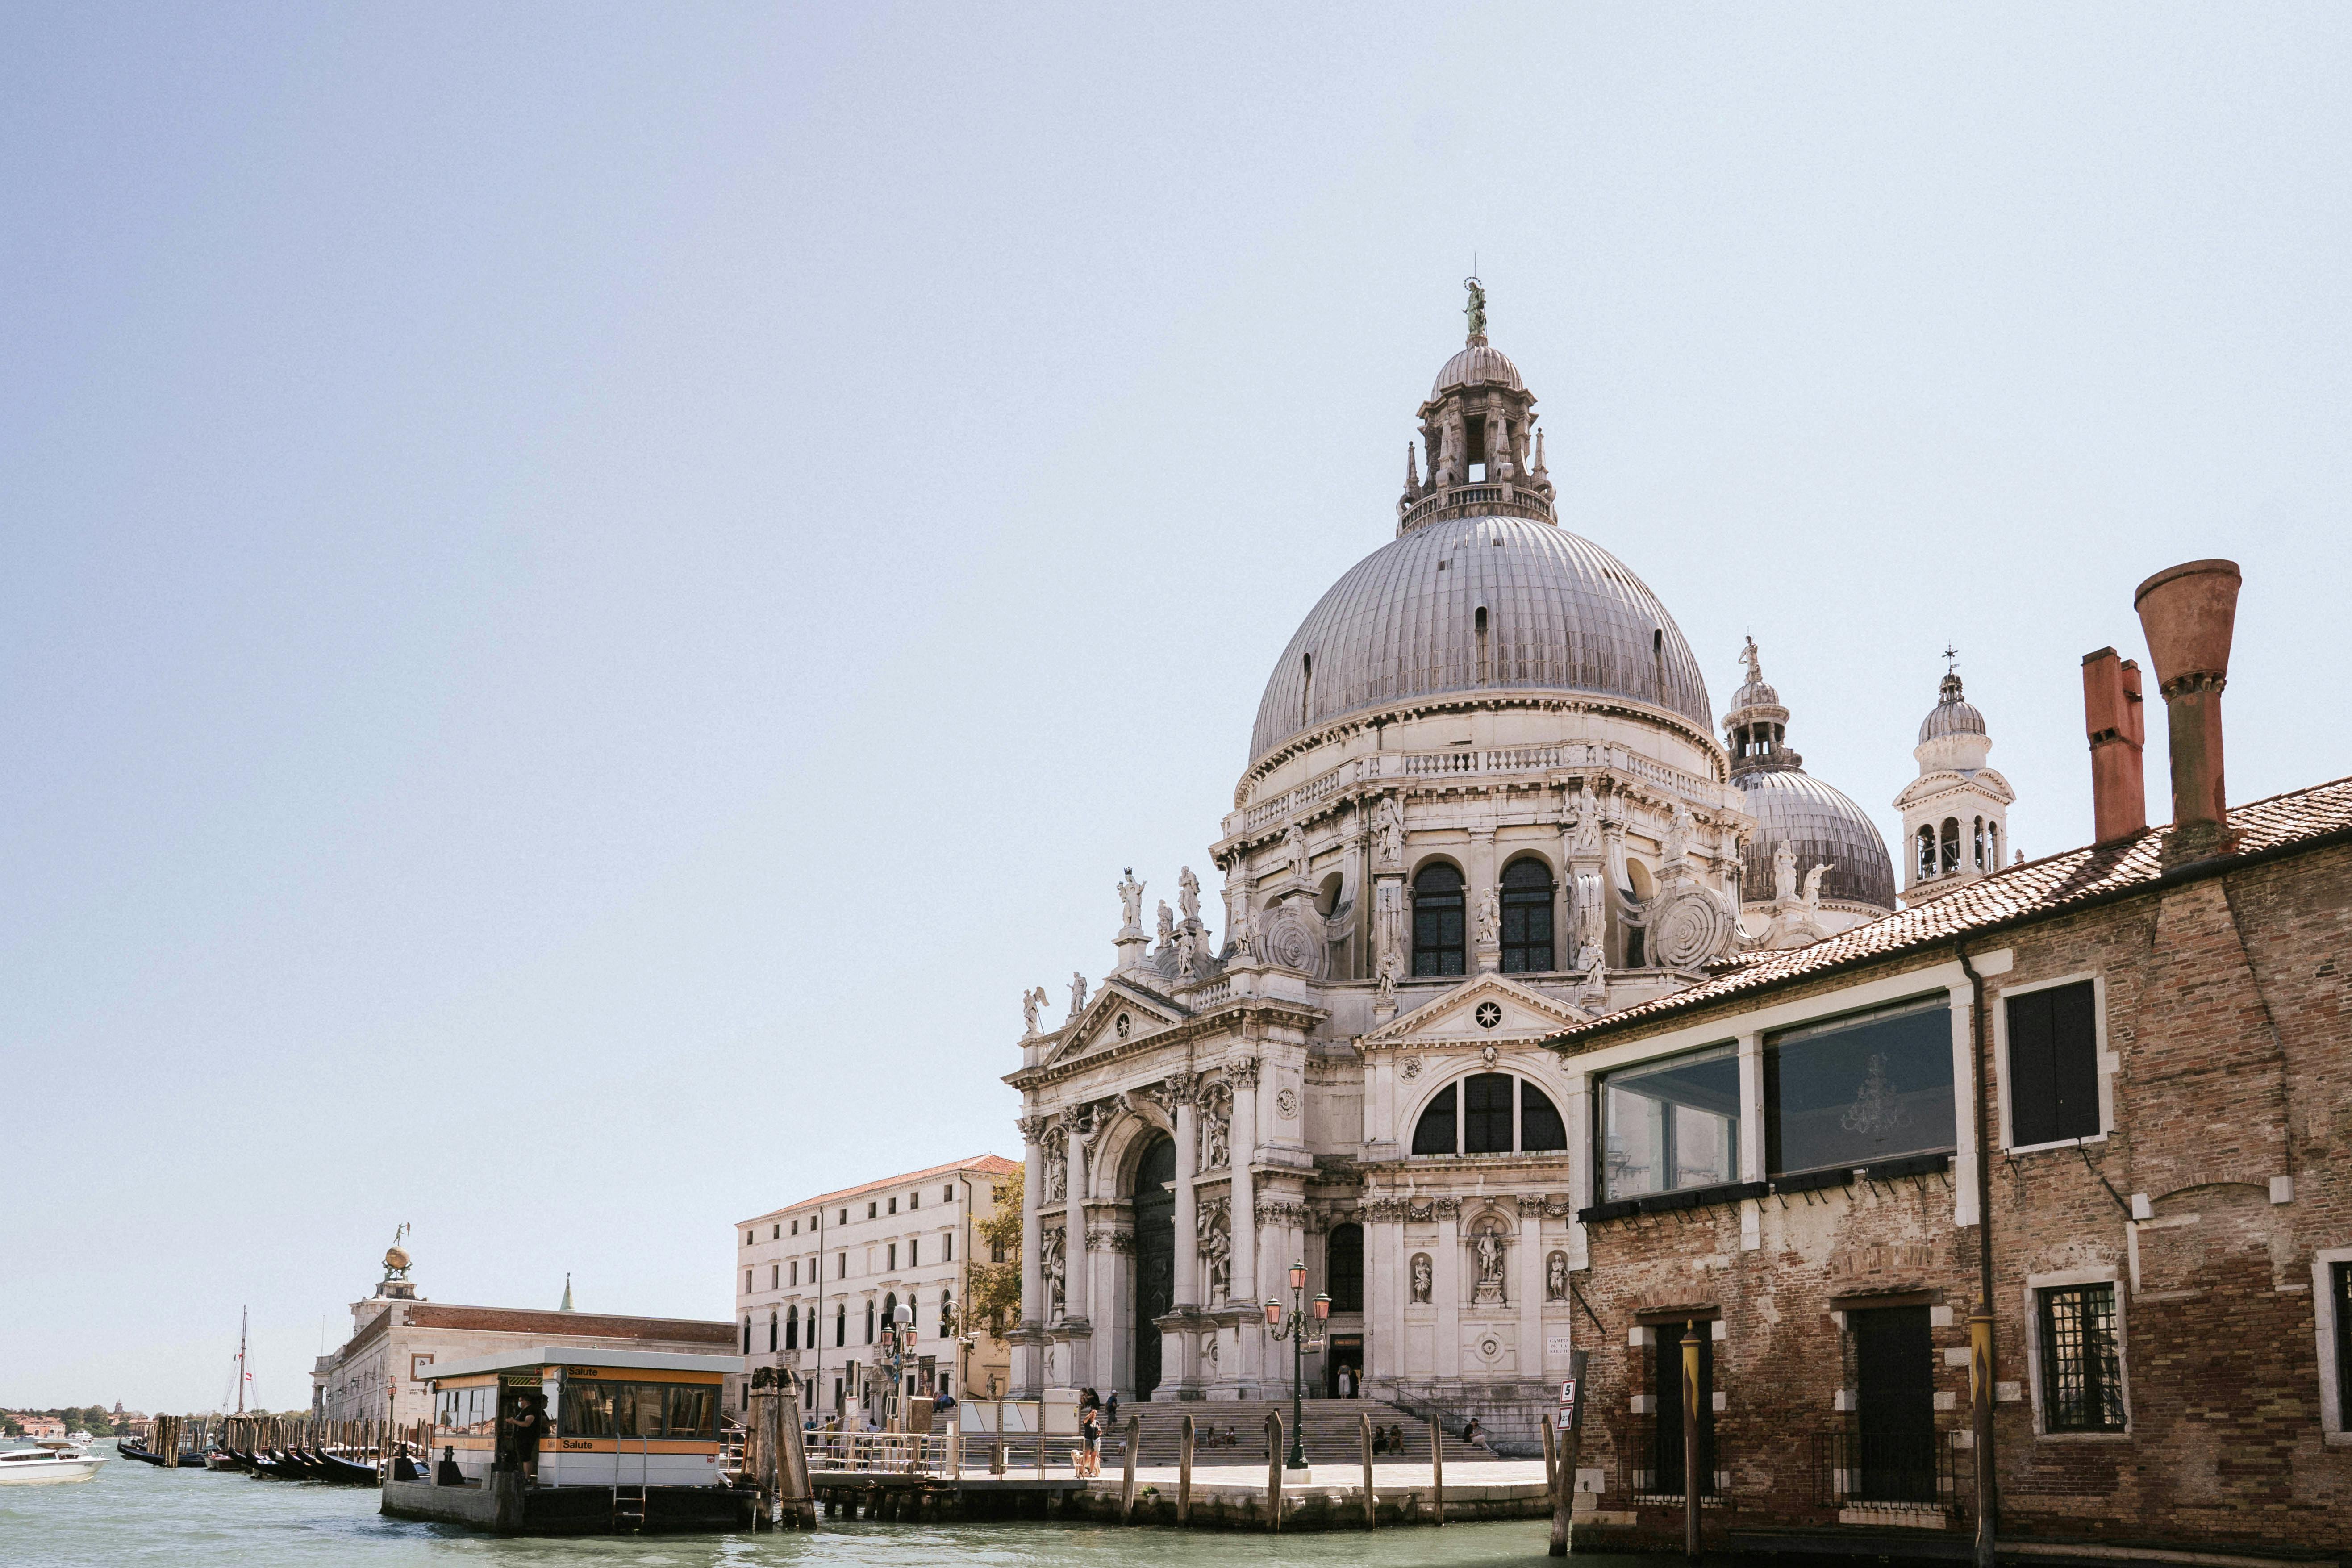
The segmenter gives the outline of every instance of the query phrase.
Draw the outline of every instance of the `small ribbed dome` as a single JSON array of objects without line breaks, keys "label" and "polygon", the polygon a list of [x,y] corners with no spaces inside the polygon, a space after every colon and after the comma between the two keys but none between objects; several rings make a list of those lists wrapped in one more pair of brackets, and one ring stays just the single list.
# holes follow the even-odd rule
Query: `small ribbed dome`
[{"label": "small ribbed dome", "polygon": [[1890,912],[1895,908],[1895,881],[1889,853],[1877,829],[1861,807],[1837,789],[1799,770],[1781,767],[1735,773],[1731,782],[1743,792],[1746,809],[1759,820],[1759,827],[1742,850],[1742,901],[1765,900],[1774,897],[1774,853],[1776,843],[1786,841],[1794,856],[1799,878],[1826,860],[1832,868],[1822,878],[1821,895],[1826,900],[1860,904]]},{"label": "small ribbed dome", "polygon": [[1957,734],[1986,735],[1988,731],[1982,713],[1963,699],[1961,679],[1955,673],[1947,673],[1941,684],[1939,701],[1923,721],[1918,733],[1918,743],[1924,744],[1931,740]]},{"label": "small ribbed dome", "polygon": [[1481,341],[1465,347],[1447,361],[1439,373],[1433,388],[1432,399],[1439,397],[1454,387],[1478,384],[1499,384],[1516,392],[1526,390],[1519,373],[1509,357]]},{"label": "small ribbed dome", "polygon": [[1265,688],[1250,746],[1253,763],[1299,733],[1346,713],[1436,693],[1591,693],[1618,697],[1673,711],[1706,732],[1711,714],[1703,678],[1675,622],[1647,586],[1609,552],[1556,525],[1520,518],[1473,515],[1430,523],[1381,546],[1347,573],[1307,614]]},{"label": "small ribbed dome", "polygon": [[1754,679],[1742,684],[1733,694],[1730,710],[1735,713],[1746,709],[1781,706],[1776,689],[1759,679]]}]

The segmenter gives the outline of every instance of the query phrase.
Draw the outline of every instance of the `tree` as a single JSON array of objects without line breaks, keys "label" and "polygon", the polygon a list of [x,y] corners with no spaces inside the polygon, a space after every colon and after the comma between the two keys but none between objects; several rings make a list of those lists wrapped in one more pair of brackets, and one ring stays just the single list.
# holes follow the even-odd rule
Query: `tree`
[{"label": "tree", "polygon": [[990,1333],[1000,1338],[1019,1321],[1021,1314],[1021,1253],[1024,1170],[1018,1165],[992,1185],[992,1206],[988,1215],[976,1221],[975,1229],[987,1250],[985,1262],[976,1258],[970,1271],[968,1308],[973,1319],[985,1322]]}]

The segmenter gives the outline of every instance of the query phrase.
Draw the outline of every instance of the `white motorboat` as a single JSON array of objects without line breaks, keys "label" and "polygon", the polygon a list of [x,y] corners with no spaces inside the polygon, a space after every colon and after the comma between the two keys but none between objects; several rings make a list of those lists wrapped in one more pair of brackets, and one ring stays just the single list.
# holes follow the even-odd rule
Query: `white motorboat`
[{"label": "white motorboat", "polygon": [[33,1447],[0,1452],[0,1485],[58,1483],[91,1480],[109,1459],[69,1442],[45,1439]]}]

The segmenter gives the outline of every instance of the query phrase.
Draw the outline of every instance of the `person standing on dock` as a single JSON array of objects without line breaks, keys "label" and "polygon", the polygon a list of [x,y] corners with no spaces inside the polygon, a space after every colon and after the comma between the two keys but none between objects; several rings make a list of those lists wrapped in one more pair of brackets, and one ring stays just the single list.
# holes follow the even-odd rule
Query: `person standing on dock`
[{"label": "person standing on dock", "polygon": [[522,1473],[527,1485],[535,1481],[539,1446],[548,1426],[544,1394],[530,1393],[520,1396],[508,1420],[513,1467]]}]

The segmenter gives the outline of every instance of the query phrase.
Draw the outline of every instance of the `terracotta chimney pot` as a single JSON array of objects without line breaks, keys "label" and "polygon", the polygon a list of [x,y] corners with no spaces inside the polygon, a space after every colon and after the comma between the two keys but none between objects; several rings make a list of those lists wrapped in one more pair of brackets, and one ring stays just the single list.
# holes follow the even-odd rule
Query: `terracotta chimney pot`
[{"label": "terracotta chimney pot", "polygon": [[2135,596],[2161,693],[2167,703],[2173,797],[2173,826],[2164,851],[2168,865],[2228,852],[2235,841],[2227,826],[2221,697],[2225,685],[2242,573],[2236,563],[2223,559],[2183,563],[2153,575],[2140,585]]},{"label": "terracotta chimney pot", "polygon": [[2147,827],[2143,756],[2144,713],[2139,668],[2135,661],[2122,660],[2111,646],[2085,656],[2083,662],[2086,731],[2092,753],[2095,839],[2101,846],[2137,834]]}]

